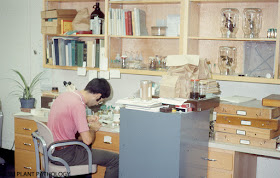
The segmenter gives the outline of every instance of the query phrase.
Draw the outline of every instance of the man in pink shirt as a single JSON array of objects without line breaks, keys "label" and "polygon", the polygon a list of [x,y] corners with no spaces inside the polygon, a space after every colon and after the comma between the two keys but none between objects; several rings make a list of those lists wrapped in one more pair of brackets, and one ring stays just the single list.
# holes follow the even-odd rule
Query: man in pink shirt
[{"label": "man in pink shirt", "polygon": [[[87,121],[86,114],[86,106],[91,107],[102,103],[102,101],[110,96],[111,90],[109,83],[104,79],[92,79],[87,85],[84,90],[71,92],[67,92],[63,93],[57,97],[51,107],[50,114],[48,120],[48,126],[52,132],[55,141],[69,140],[76,139],[75,135],[79,132],[80,138],[85,144],[89,145],[94,142],[94,138],[95,132],[99,130],[101,126],[96,116],[92,117],[89,121]],[[118,178],[119,156],[117,153],[102,150],[92,149],[92,156],[93,164],[97,164],[106,167],[105,178]],[[74,145],[73,146],[63,147],[56,149],[53,155],[61,158],[65,160],[70,166],[75,165],[83,165],[88,164],[88,156],[86,150],[80,146]]]}]

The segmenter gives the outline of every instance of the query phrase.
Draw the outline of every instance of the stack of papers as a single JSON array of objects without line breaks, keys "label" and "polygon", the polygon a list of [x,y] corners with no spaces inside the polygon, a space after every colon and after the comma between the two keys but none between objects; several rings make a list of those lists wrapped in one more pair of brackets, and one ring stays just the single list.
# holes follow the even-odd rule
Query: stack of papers
[{"label": "stack of papers", "polygon": [[146,101],[139,98],[125,98],[117,101],[116,104],[120,104],[125,106],[126,109],[140,110],[145,111],[155,112],[159,112],[162,105],[161,101],[158,99],[154,99]]}]

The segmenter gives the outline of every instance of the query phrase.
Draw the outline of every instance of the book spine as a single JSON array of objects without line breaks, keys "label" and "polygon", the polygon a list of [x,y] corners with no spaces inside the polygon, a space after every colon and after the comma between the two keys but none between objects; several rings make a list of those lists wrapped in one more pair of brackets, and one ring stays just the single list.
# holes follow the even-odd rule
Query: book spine
[{"label": "book spine", "polygon": [[125,35],[129,35],[129,21],[128,23],[129,19],[128,16],[128,12],[129,11],[125,12],[125,33],[126,31]]},{"label": "book spine", "polygon": [[98,38],[96,41],[96,54],[95,63],[95,67],[99,68],[99,64],[100,60],[99,62],[100,58],[100,42]]},{"label": "book spine", "polygon": [[132,15],[131,11],[128,11],[128,35],[133,35],[132,32]]}]

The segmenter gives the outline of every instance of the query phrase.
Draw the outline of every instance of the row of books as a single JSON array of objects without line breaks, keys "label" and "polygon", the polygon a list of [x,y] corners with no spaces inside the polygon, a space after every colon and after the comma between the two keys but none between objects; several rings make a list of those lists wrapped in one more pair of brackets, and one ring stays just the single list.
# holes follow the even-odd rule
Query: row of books
[{"label": "row of books", "polygon": [[82,40],[78,38],[76,38],[70,37],[72,38],[64,37],[53,37],[53,38],[47,41],[47,52],[46,50],[47,64],[49,64],[63,66],[67,66],[90,67],[99,67],[99,64],[100,60],[104,60],[105,56],[105,54],[104,39],[98,39]]},{"label": "row of books", "polygon": [[110,21],[109,26],[109,34],[112,35],[116,35],[123,36],[127,35],[142,36],[147,36],[148,34],[146,26],[146,12],[138,8],[134,8],[133,10],[121,9],[116,9],[110,8],[109,11],[110,18],[109,21]]}]

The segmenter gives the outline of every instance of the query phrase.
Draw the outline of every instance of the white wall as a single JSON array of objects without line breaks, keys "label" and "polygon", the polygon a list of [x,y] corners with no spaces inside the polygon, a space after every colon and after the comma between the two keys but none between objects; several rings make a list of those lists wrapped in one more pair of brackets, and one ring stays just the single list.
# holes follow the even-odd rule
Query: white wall
[{"label": "white wall", "polygon": [[[26,80],[30,81],[30,78],[34,76],[37,72],[42,70],[42,59],[40,51],[42,50],[41,44],[39,44],[42,38],[40,32],[40,17],[39,15],[42,8],[42,2],[37,0],[10,0],[8,1],[0,1],[0,32],[1,36],[0,51],[1,56],[0,63],[0,96],[2,103],[2,109],[4,113],[3,134],[2,136],[3,140],[2,147],[4,148],[11,149],[14,141],[14,123],[13,114],[19,112],[20,105],[17,97],[9,94],[9,93],[16,88],[14,83],[6,78],[14,78],[15,76],[10,69],[15,69],[21,71],[25,77],[26,75]],[[37,50],[37,55],[34,54],[33,50]],[[37,92],[37,99],[39,95],[39,92]]]}]

